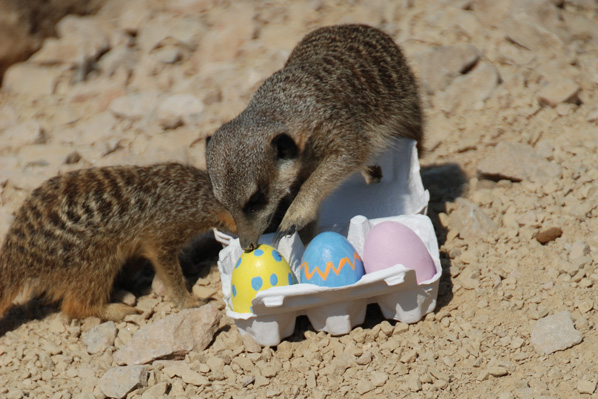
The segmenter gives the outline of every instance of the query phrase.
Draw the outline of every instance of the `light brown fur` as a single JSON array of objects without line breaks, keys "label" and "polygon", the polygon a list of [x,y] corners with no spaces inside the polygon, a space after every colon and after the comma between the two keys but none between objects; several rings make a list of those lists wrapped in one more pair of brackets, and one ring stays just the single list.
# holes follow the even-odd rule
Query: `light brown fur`
[{"label": "light brown fur", "polygon": [[0,317],[8,309],[15,298],[25,289],[29,296],[44,294],[49,301],[61,301],[61,310],[70,317],[77,318],[96,316],[106,320],[121,320],[125,315],[136,313],[134,308],[118,303],[109,303],[114,281],[127,261],[134,257],[143,257],[151,261],[157,274],[169,289],[170,295],[176,306],[183,308],[198,306],[204,303],[191,295],[187,289],[178,258],[181,247],[197,235],[214,227],[236,231],[229,212],[214,198],[207,174],[193,167],[174,163],[167,163],[143,167],[130,166],[83,169],[52,178],[41,185],[25,200],[7,234],[0,252]]},{"label": "light brown fur", "polygon": [[284,67],[266,80],[243,112],[215,132],[207,146],[207,165],[216,198],[224,204],[233,216],[237,225],[242,246],[247,250],[256,246],[259,236],[271,226],[277,227],[280,235],[303,229],[316,219],[320,203],[348,176],[360,169],[369,182],[381,178],[380,170],[368,164],[371,158],[391,145],[393,140],[400,137],[415,139],[421,153],[423,140],[423,120],[416,82],[399,48],[388,35],[377,29],[363,25],[340,25],[319,29],[307,35],[294,49]]}]

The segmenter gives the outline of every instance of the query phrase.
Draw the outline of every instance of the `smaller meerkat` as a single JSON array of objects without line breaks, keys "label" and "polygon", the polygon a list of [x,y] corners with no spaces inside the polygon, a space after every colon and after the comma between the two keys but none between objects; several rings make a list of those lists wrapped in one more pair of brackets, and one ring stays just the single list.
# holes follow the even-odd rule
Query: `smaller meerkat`
[{"label": "smaller meerkat", "polygon": [[172,300],[178,308],[198,307],[204,302],[193,296],[187,289],[178,258],[181,247],[197,235],[214,227],[232,231],[236,230],[231,214],[214,198],[207,173],[191,166],[174,163],[163,163],[150,166],[116,166],[77,170],[47,180],[28,197],[17,213],[0,250],[0,318],[17,296],[25,294],[29,298],[43,293],[51,301],[61,301],[61,311],[72,318],[98,317],[104,320],[121,320],[125,315],[137,313],[135,308],[119,303],[109,303],[114,281],[128,259],[135,257],[144,257],[151,261],[156,272],[168,288]]}]

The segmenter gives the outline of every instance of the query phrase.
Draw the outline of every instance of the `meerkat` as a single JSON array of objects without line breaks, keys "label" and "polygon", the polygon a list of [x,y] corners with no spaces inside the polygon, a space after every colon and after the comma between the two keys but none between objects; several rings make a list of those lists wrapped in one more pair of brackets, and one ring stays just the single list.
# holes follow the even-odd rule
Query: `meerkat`
[{"label": "meerkat", "polygon": [[381,177],[379,168],[369,163],[371,158],[391,146],[394,139],[402,137],[416,140],[421,155],[423,139],[423,119],[416,81],[401,51],[390,36],[375,28],[364,25],[339,25],[317,29],[305,36],[293,50],[283,68],[272,75],[260,86],[244,111],[215,131],[207,145],[207,166],[215,196],[231,213],[236,223],[242,247],[248,251],[255,247],[260,236],[271,224],[278,228],[278,236],[286,235],[305,227],[316,219],[320,203],[347,177],[359,170],[371,181]]},{"label": "meerkat", "polygon": [[0,251],[0,318],[18,296],[29,298],[43,293],[48,300],[61,303],[61,311],[72,318],[98,317],[104,320],[120,320],[127,315],[137,313],[136,309],[125,304],[109,302],[114,280],[129,258],[144,257],[151,261],[156,273],[168,288],[171,299],[178,308],[199,307],[203,302],[188,292],[178,259],[178,254],[182,246],[196,236],[214,227],[234,232],[235,228],[231,215],[213,196],[209,179],[206,173],[191,166],[174,163],[165,163],[149,166],[111,166],[77,170],[49,179],[31,193],[16,214]]}]

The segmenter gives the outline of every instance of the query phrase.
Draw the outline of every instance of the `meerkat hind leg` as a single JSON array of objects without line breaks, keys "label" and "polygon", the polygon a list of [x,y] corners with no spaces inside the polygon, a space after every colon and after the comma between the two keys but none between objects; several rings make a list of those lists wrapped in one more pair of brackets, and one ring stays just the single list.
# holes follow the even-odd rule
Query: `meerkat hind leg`
[{"label": "meerkat hind leg", "polygon": [[122,320],[126,316],[132,314],[140,314],[142,312],[130,306],[120,303],[92,303],[84,299],[69,295],[62,300],[61,309],[64,314],[71,318],[81,319],[88,317],[97,317],[103,320],[118,321]]},{"label": "meerkat hind leg", "polygon": [[158,276],[168,288],[171,299],[178,308],[188,308],[199,307],[207,302],[193,296],[187,289],[184,275],[178,260],[178,251],[174,251],[164,248],[159,251],[152,251],[148,257],[152,264]]}]

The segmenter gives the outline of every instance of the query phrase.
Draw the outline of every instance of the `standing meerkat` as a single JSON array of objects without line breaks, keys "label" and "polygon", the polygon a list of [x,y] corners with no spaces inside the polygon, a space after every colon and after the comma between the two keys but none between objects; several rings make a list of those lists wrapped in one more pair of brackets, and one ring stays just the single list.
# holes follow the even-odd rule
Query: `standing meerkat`
[{"label": "standing meerkat", "polygon": [[320,203],[346,178],[360,169],[368,181],[382,177],[378,168],[368,164],[371,158],[389,147],[394,139],[402,137],[416,140],[421,153],[423,136],[423,120],[416,81],[399,48],[389,36],[376,28],[364,25],[340,25],[318,29],[305,36],[293,50],[284,67],[266,80],[257,91],[245,110],[214,133],[207,145],[207,167],[216,197],[231,213],[236,223],[242,247],[247,250],[254,248],[260,236],[271,225],[278,228],[279,236],[289,234],[305,227],[316,219]]},{"label": "standing meerkat", "polygon": [[173,163],[165,163],[145,167],[133,166],[117,166],[77,170],[50,179],[33,191],[18,211],[0,250],[0,318],[18,295],[29,297],[44,293],[50,301],[61,301],[61,311],[73,318],[96,316],[105,320],[119,320],[138,311],[122,303],[109,303],[114,281],[128,259],[135,257],[144,257],[151,261],[157,274],[168,288],[172,301],[180,308],[196,307],[204,303],[188,292],[178,259],[178,254],[182,246],[197,235],[214,227],[235,231],[234,223],[230,214],[213,196],[207,173],[190,166]]}]

